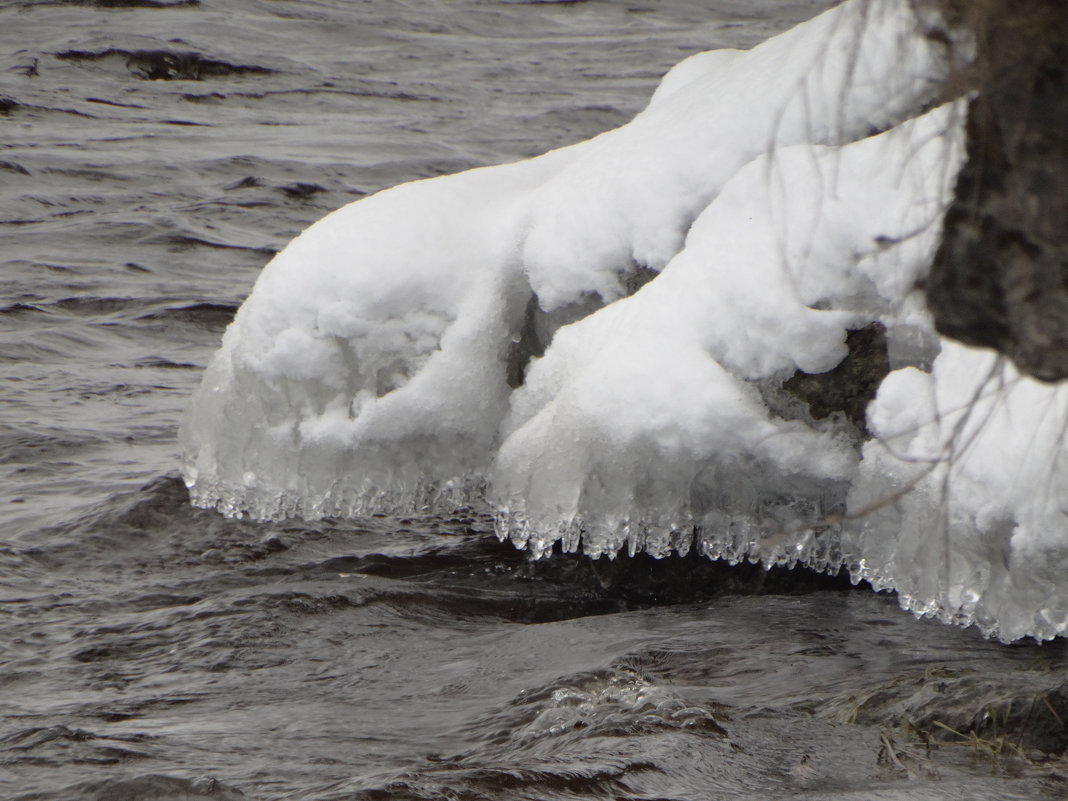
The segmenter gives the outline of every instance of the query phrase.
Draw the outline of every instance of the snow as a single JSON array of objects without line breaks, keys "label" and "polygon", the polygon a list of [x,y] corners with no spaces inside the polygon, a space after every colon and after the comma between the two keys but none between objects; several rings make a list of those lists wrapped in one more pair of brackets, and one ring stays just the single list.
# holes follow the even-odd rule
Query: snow
[{"label": "snow", "polygon": [[[1068,400],[1063,391],[1021,377],[988,354],[938,340],[915,288],[930,264],[962,154],[964,105],[956,102],[927,112],[946,69],[944,47],[925,35],[906,0],[851,0],[751,50],[698,53],[669,71],[644,111],[620,129],[534,159],[403,185],[346,206],[308,228],[268,265],[226,334],[183,423],[184,473],[194,503],[232,515],[271,519],[438,509],[487,500],[497,513],[498,533],[541,556],[554,546],[610,557],[622,548],[662,555],[695,547],[712,557],[838,570],[899,591],[904,606],[1010,639],[1064,633],[1068,610],[1057,580],[1068,552],[1060,543],[1068,485],[1061,453]],[[847,356],[846,334],[875,322],[885,327],[891,368],[869,409],[868,436],[839,413],[817,421],[781,386],[794,372],[823,373]]]},{"label": "snow", "polygon": [[[790,503],[811,506],[810,524],[836,511],[825,507],[829,489],[857,471],[856,444],[838,428],[782,419],[769,411],[754,380],[831,370],[845,355],[846,331],[878,318],[890,325],[903,297],[879,293],[880,271],[892,265],[911,272],[919,248],[883,245],[884,240],[925,240],[929,252],[953,172],[938,168],[959,151],[959,106],[947,106],[883,134],[841,147],[793,146],[757,158],[738,172],[691,226],[684,248],[651,284],[561,330],[513,396],[491,482],[495,504],[508,510],[511,536],[535,550],[548,546],[543,534],[577,525],[601,532],[584,543],[588,553],[613,552],[629,537],[643,540],[630,546],[665,553],[673,530],[702,524],[707,509],[749,520],[773,538],[785,523],[777,514],[759,521],[762,500],[804,477],[818,478],[809,500],[795,487]],[[724,478],[743,461],[745,489],[724,501]],[[910,154],[902,170],[886,170],[887,160]],[[757,543],[747,555],[780,560]]]},{"label": "snow", "polygon": [[1068,620],[1068,597],[1063,584],[1068,555],[1065,545],[1065,502],[1068,497],[1068,458],[1064,445],[1068,421],[1068,387],[1047,385],[1023,376],[995,354],[946,341],[929,374],[907,367],[888,375],[868,413],[876,438],[864,444],[863,459],[850,502],[858,515],[854,550],[868,559],[860,574],[881,585],[896,588],[910,608],[952,620],[975,623],[1009,641],[1030,635],[1044,640],[1063,633]]}]

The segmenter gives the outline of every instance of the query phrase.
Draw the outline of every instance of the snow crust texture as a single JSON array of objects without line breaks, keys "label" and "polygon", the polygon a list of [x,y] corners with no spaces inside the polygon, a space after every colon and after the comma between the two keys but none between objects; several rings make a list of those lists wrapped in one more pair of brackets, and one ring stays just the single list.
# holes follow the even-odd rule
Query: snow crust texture
[{"label": "snow crust texture", "polygon": [[[1068,630],[1065,532],[1068,477],[1064,456],[1068,392],[1018,375],[993,354],[938,340],[916,287],[930,265],[963,154],[963,102],[928,110],[946,71],[946,52],[902,0],[852,0],[751,50],[700,53],[669,71],[644,111],[622,128],[534,159],[399,186],[340,209],[308,228],[268,265],[226,334],[182,425],[183,472],[194,502],[230,515],[269,519],[418,511],[488,501],[497,513],[498,533],[541,557],[558,545],[595,556],[644,550],[658,556],[695,547],[710,557],[839,570],[898,592],[905,607],[1008,639],[1053,637]],[[830,372],[847,357],[847,334],[875,323],[885,332],[890,365],[861,427],[837,412],[820,418],[783,388],[793,374]]]}]

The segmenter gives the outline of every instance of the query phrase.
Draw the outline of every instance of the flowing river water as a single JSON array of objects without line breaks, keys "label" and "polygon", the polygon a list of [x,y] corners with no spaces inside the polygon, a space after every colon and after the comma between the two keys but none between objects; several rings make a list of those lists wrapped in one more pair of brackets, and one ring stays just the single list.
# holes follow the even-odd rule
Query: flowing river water
[{"label": "flowing river water", "polygon": [[[310,222],[345,203],[399,182],[530,156],[622,124],[643,106],[663,71],[688,54],[716,47],[748,47],[824,8],[813,0],[574,0],[567,2],[488,0],[13,0],[0,6],[0,597],[0,797],[27,801],[229,799],[1026,799],[1066,797],[1066,773],[1043,753],[1064,748],[1056,694],[1067,662],[1062,644],[1004,646],[899,612],[894,600],[831,578],[714,565],[698,558],[596,562],[569,555],[534,563],[496,538],[481,514],[298,524],[241,523],[191,508],[175,470],[178,417],[224,329],[268,258]],[[983,731],[971,747],[943,727]]]}]

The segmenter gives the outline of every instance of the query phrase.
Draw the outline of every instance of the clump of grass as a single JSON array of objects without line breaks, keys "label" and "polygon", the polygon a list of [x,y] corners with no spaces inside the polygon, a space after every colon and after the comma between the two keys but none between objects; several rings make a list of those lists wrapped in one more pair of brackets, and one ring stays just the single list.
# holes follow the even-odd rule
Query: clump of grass
[{"label": "clump of grass", "polygon": [[1014,739],[1009,732],[1012,716],[1012,704],[1008,703],[999,708],[995,706],[988,707],[982,719],[989,730],[981,734],[973,728],[964,733],[941,721],[935,720],[931,724],[956,738],[942,741],[944,745],[964,747],[972,750],[974,754],[989,761],[994,771],[1033,764],[1024,751],[1022,743],[1028,724],[1033,718],[1040,700],[1060,724],[1061,719],[1044,693],[1037,693],[1032,702],[1030,710],[1020,725]]},{"label": "clump of grass", "polygon": [[997,760],[1007,756],[1018,756],[1027,759],[1019,745],[1015,743],[1004,733],[981,736],[974,729],[964,733],[957,730],[940,721],[933,721],[933,725],[959,738],[955,740],[944,741],[949,745],[956,745],[970,748],[976,753]]},{"label": "clump of grass", "polygon": [[[920,754],[913,750],[902,745],[889,730],[884,729],[880,733],[880,743],[877,755],[877,765],[903,774],[910,779],[915,778],[918,769],[926,778],[933,779],[941,778],[930,757],[931,746],[929,738],[920,738],[926,747],[924,753]],[[910,724],[906,722],[903,727],[906,734],[913,730]]]}]

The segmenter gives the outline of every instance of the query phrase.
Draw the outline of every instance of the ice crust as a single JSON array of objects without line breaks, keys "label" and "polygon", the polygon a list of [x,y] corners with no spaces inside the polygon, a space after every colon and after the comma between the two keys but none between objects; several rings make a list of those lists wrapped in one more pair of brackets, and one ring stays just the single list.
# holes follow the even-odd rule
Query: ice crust
[{"label": "ice crust", "polygon": [[[183,472],[194,503],[231,515],[270,519],[434,510],[487,500],[497,512],[498,533],[541,557],[555,546],[609,557],[622,548],[660,555],[696,547],[711,557],[838,570],[898,591],[904,607],[1007,639],[1063,634],[1068,626],[1064,539],[1068,476],[1062,455],[1068,408],[1066,390],[1021,377],[994,356],[937,339],[915,287],[929,266],[963,153],[963,101],[927,111],[946,72],[945,51],[903,0],[851,0],[751,50],[700,53],[668,72],[645,110],[620,129],[534,159],[399,186],[339,209],[307,229],[268,265],[225,335],[182,424]],[[892,367],[868,410],[868,437],[841,414],[817,421],[783,394],[781,383],[795,372],[828,372],[846,356],[846,333],[876,321],[886,328]]]}]

